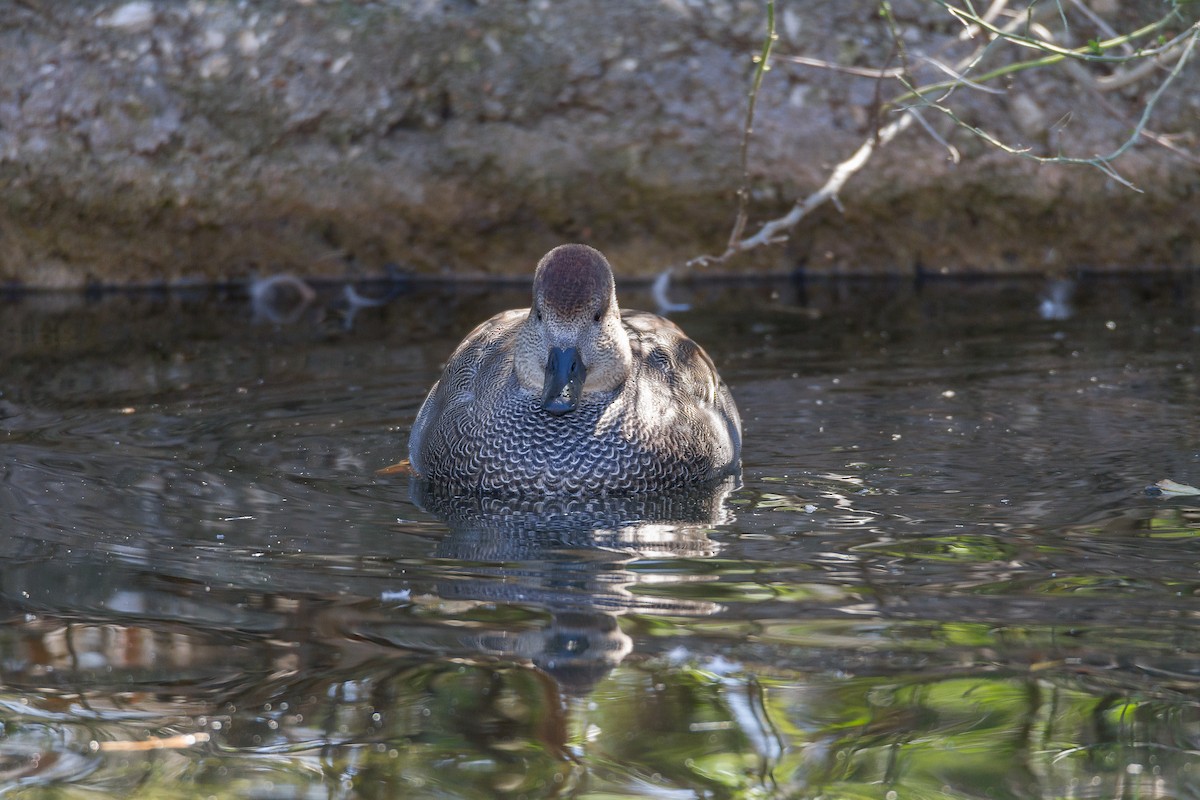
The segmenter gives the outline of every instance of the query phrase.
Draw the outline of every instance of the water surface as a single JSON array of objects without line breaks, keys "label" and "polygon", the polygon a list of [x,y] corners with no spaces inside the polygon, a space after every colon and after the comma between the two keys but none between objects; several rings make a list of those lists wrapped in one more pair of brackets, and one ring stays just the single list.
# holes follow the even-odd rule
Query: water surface
[{"label": "water surface", "polygon": [[[9,797],[867,798],[1200,797],[1200,501],[1145,492],[1160,477],[1200,485],[1200,291],[1191,276],[1049,283],[956,281],[711,284],[674,290],[692,309],[672,316],[714,356],[742,411],[746,440],[742,481],[709,494],[625,501],[441,502],[375,470],[399,460],[418,404],[458,339],[491,312],[527,304],[527,287],[412,288],[352,316],[337,286],[300,308],[256,308],[236,293],[13,297],[0,302],[0,614],[0,792]],[[652,308],[648,294],[629,287],[623,305]]]}]

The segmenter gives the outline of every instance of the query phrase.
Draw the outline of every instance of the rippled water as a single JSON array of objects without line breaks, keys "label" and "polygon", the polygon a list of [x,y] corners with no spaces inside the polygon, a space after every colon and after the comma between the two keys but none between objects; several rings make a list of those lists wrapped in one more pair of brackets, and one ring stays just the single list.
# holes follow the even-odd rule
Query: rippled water
[{"label": "rippled water", "polygon": [[[211,293],[89,297],[31,296],[0,300],[0,525],[0,792],[9,797],[869,798],[1200,797],[1200,500],[1147,494],[1160,477],[1200,485],[1200,288],[1192,276],[1067,282],[745,283],[675,289],[693,308],[673,317],[711,352],[743,411],[746,443],[743,481],[713,494],[620,502],[448,503],[411,494],[406,479],[375,474],[399,459],[420,400],[459,337],[494,310],[527,304],[527,288],[412,289],[353,316],[333,287],[305,307],[253,309],[245,298]],[[624,305],[650,307],[646,293],[630,289]]]}]

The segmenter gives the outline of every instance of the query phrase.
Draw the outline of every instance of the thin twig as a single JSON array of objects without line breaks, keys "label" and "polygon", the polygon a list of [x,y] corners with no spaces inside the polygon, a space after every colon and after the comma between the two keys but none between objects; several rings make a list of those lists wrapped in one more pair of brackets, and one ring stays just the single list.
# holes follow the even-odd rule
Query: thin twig
[{"label": "thin twig", "polygon": [[[1017,62],[999,67],[972,78],[976,84],[986,83],[1004,76],[1058,63],[1068,57],[1060,54],[1053,54],[1027,61]],[[1199,22],[1157,48],[1142,50],[1140,56],[1112,59],[1110,63],[1124,62],[1156,56],[1173,49],[1194,36],[1200,29]],[[889,104],[893,106],[899,106],[903,103],[947,89],[952,89],[961,84],[957,79],[929,84],[909,90],[893,98]],[[1130,35],[1098,43],[1096,46],[1102,49],[1119,46],[1121,42],[1134,36]],[[966,67],[959,70],[965,73]],[[1084,50],[1089,48],[1078,48]]]},{"label": "thin twig", "polygon": [[958,125],[1005,152],[1041,163],[1086,165],[1096,167],[1113,179],[1135,191],[1142,191],[1118,173],[1111,164],[1119,158],[1139,140],[1155,107],[1167,89],[1179,75],[1190,58],[1200,36],[1200,24],[1197,24],[1175,64],[1167,75],[1147,100],[1130,136],[1109,154],[1085,158],[1062,156],[1036,156],[1023,149],[1012,148],[985,131],[962,120],[950,108],[930,102],[929,107],[937,109],[948,116]]},{"label": "thin twig", "polygon": [[1133,132],[1126,142],[1101,160],[1109,161],[1117,159],[1136,142],[1148,122],[1150,116],[1158,102],[1170,84],[1177,78],[1190,58],[1200,35],[1200,23],[1193,27],[1193,32],[1175,65],[1146,102],[1142,113]]},{"label": "thin twig", "polygon": [[[1108,37],[1113,38],[1118,36],[1117,32],[1085,3],[1080,0],[1069,0],[1073,7],[1098,29]],[[1132,48],[1127,44],[1121,47],[1128,54],[1133,54]]]},{"label": "thin twig", "polygon": [[[901,78],[904,74],[904,69],[900,67],[886,68],[864,68],[839,65],[825,60],[808,57],[807,56],[775,56],[777,61],[785,61],[829,71],[836,72],[872,79]],[[922,56],[919,60],[932,66],[940,71],[953,77],[957,82],[990,94],[1005,94],[1004,90],[984,86],[977,81],[966,78],[963,74],[941,61],[928,56]]]},{"label": "thin twig", "polygon": [[1074,48],[1065,48],[1043,40],[1037,39],[1006,31],[985,20],[946,3],[938,2],[946,11],[956,17],[973,22],[994,35],[1012,43],[1068,58],[1074,58],[1085,61],[1108,62],[1120,62],[1127,61],[1137,56],[1113,56],[1103,55],[1105,51],[1150,34],[1164,27],[1171,20],[1168,16],[1128,34],[1113,39],[1091,43],[1088,47]]},{"label": "thin twig", "polygon": [[876,79],[900,77],[904,72],[901,68],[878,69],[874,68],[863,68],[839,65],[825,60],[801,56],[785,55],[787,56],[776,56],[776,60],[781,60],[831,71],[853,75],[861,77]]},{"label": "thin twig", "polygon": [[737,194],[738,200],[738,208],[734,225],[729,238],[730,245],[740,239],[748,217],[747,211],[750,193],[750,177],[748,157],[750,138],[753,132],[753,123],[757,99],[764,75],[769,69],[769,61],[776,37],[774,0],[767,0],[767,32],[761,51],[757,57],[757,64],[750,91],[740,150],[740,164],[742,175],[742,182]]},{"label": "thin twig", "polygon": [[[1127,123],[1132,127],[1134,124],[1123,111],[1118,108],[1104,95],[1113,89],[1109,84],[1100,84],[1082,66],[1075,62],[1066,62],[1063,67],[1084,87],[1094,93],[1094,98],[1097,104],[1113,117]],[[1200,165],[1200,157],[1175,143],[1170,136],[1158,133],[1145,127],[1140,133],[1144,138],[1169,151],[1177,157],[1194,165]],[[1154,65],[1157,68],[1161,67],[1156,58]]]},{"label": "thin twig", "polygon": [[1005,94],[1004,90],[986,86],[977,80],[973,80],[968,78],[962,73],[958,71],[938,60],[929,57],[921,59],[944,73],[949,75],[954,79],[955,85],[963,85],[987,93],[1000,95]]},{"label": "thin twig", "polygon": [[[1174,49],[1186,41],[1177,37],[1169,42],[1154,55],[1143,55],[1141,61],[1131,68],[1119,68],[1109,75],[1093,79],[1081,62],[1068,59],[1062,61],[1064,69],[1077,79],[1085,75],[1084,82],[1093,84],[1098,91],[1113,91],[1135,83],[1162,67],[1164,58]],[[1036,24],[1031,28],[1039,35],[1048,40],[1054,35],[1042,25]]]},{"label": "thin twig", "polygon": [[949,157],[952,163],[957,164],[961,162],[961,156],[960,151],[933,128],[924,118],[921,114],[919,109],[915,107],[910,107],[905,109],[907,113],[915,118],[928,135],[945,148],[948,152]]}]

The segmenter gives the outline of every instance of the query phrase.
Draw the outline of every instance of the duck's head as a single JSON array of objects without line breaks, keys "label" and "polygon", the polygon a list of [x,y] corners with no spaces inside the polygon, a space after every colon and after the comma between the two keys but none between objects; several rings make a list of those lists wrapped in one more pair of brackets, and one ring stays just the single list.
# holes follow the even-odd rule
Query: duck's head
[{"label": "duck's head", "polygon": [[532,306],[519,334],[514,357],[517,376],[523,386],[540,394],[543,409],[558,417],[574,410],[585,392],[613,390],[624,381],[630,369],[631,351],[617,304],[612,269],[603,255],[592,247],[569,243],[553,249],[541,259],[535,272]]}]

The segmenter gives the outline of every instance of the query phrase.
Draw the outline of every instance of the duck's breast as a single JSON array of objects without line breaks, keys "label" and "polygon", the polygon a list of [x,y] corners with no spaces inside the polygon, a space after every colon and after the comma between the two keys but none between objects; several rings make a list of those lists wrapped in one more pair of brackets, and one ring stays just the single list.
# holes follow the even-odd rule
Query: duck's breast
[{"label": "duck's breast", "polygon": [[733,401],[707,355],[673,323],[651,314],[627,311],[624,317],[633,355],[633,366],[627,379],[617,390],[585,393],[575,411],[557,417],[542,410],[540,394],[520,386],[512,363],[517,327],[527,314],[522,311],[499,315],[475,329],[456,350],[421,408],[410,438],[410,460],[415,470],[427,479],[503,494],[621,492],[671,489],[718,478],[735,470],[740,452],[740,422]]}]

